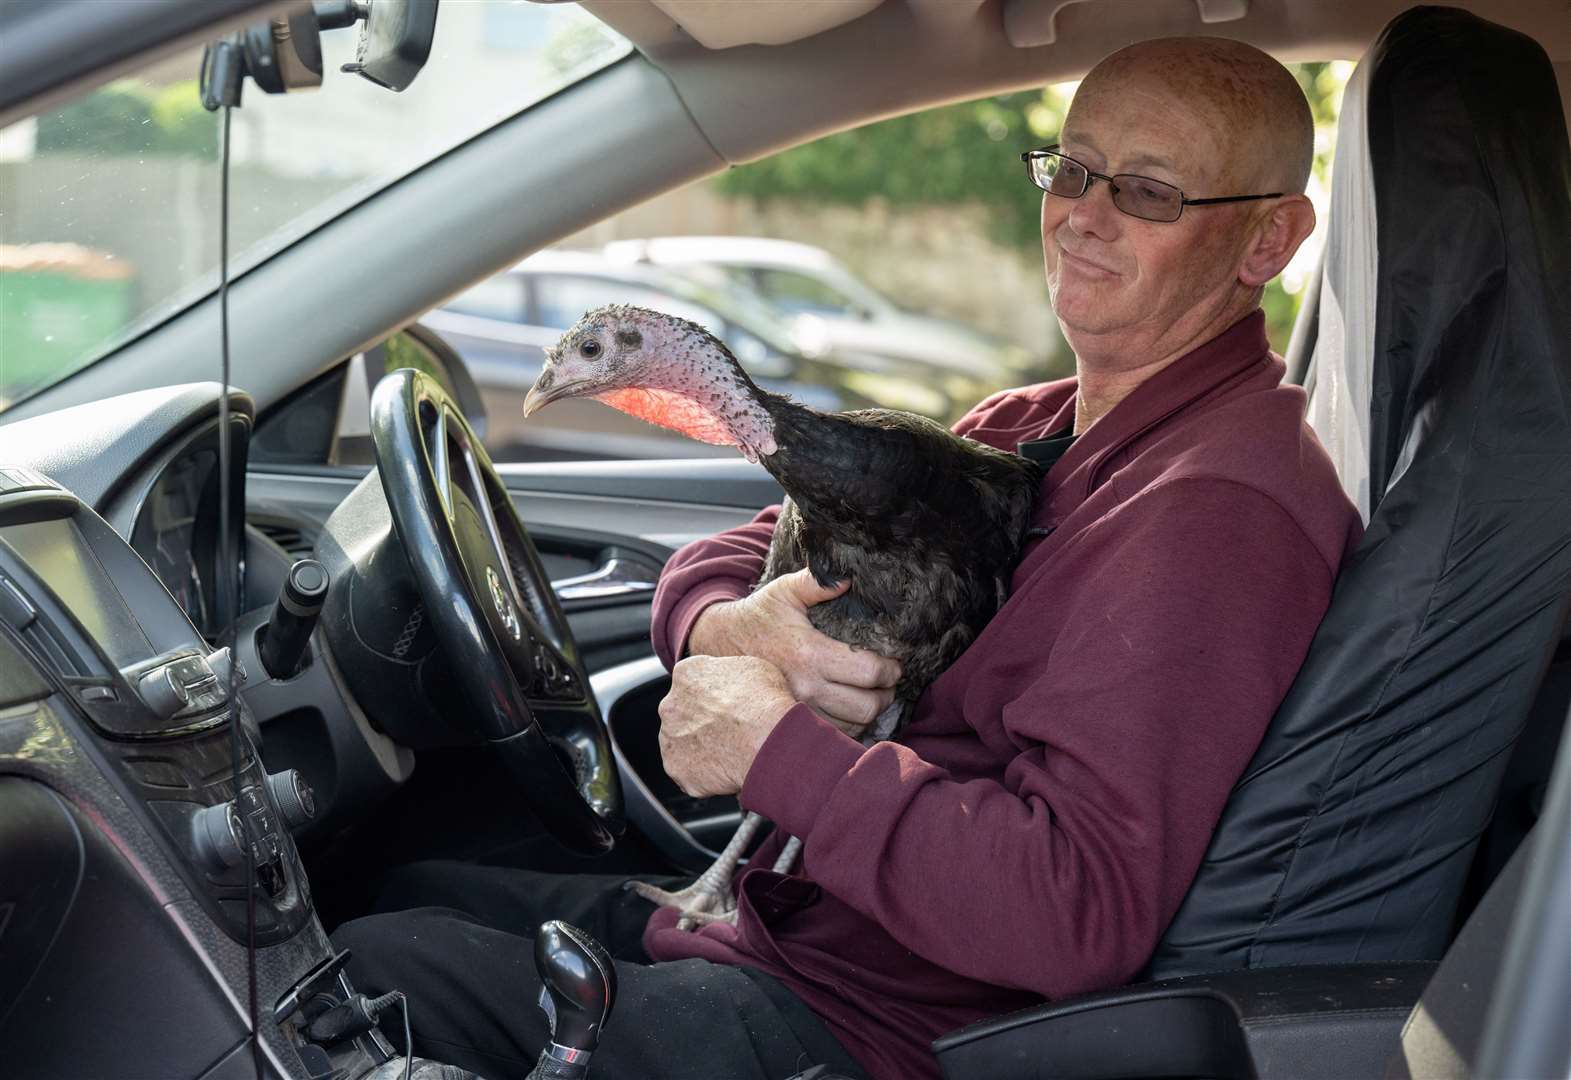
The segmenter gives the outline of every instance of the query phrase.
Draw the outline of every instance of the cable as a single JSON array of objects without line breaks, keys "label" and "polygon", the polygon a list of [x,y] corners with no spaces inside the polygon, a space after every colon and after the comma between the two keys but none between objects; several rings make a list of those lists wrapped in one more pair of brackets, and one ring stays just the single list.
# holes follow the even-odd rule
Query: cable
[{"label": "cable", "polygon": [[404,1080],[410,1080],[413,1056],[412,1039],[407,995],[396,991],[401,1007],[405,1040],[404,1051],[405,1057]]},{"label": "cable", "polygon": [[354,993],[342,1003],[327,1010],[312,1020],[305,1030],[306,1037],[317,1044],[328,1045],[359,1036],[375,1027],[379,1014],[396,1001],[401,1005],[405,1040],[404,1047],[405,1066],[403,1080],[410,1080],[413,1056],[412,1039],[407,996],[402,991],[394,990],[377,998],[369,998],[362,993]]},{"label": "cable", "polygon": [[[221,572],[218,577],[229,594],[227,607],[229,618],[222,639],[230,651],[226,698],[230,724],[234,800],[237,807],[242,807],[244,739],[237,687],[238,666],[236,624],[242,601],[237,553],[233,549],[231,526],[231,439],[229,402],[230,368],[228,297],[229,200],[232,107],[226,103],[223,107],[220,184],[219,293],[221,373],[219,407],[219,553]],[[253,1065],[257,1080],[264,1080],[263,1050],[260,1041],[255,929],[256,922],[255,869],[249,824],[242,810],[246,891],[247,1002]]]}]

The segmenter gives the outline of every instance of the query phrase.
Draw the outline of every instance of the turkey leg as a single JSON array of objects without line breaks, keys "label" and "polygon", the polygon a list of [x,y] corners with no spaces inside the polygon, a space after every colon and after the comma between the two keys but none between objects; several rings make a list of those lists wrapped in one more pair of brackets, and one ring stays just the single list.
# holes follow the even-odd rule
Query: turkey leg
[{"label": "turkey leg", "polygon": [[677,925],[678,930],[691,930],[697,926],[715,922],[735,923],[736,914],[731,885],[736,868],[744,852],[764,820],[758,813],[748,812],[733,837],[712,865],[692,885],[673,893],[643,882],[629,881],[624,887],[661,906],[675,908],[681,912]]},{"label": "turkey leg", "polygon": [[787,840],[772,869],[775,873],[785,875],[790,874],[803,844],[800,838],[791,835]]},{"label": "turkey leg", "polygon": [[[748,812],[731,840],[713,864],[691,885],[677,892],[671,892],[643,882],[629,881],[624,887],[662,907],[671,907],[681,912],[676,927],[681,930],[692,930],[698,926],[718,922],[734,925],[737,917],[732,881],[739,861],[764,819],[756,812]],[[888,738],[898,724],[904,707],[903,703],[896,702],[884,709],[863,739],[864,746]],[[804,845],[800,837],[790,836],[787,840],[772,868],[775,873],[790,874]]]}]

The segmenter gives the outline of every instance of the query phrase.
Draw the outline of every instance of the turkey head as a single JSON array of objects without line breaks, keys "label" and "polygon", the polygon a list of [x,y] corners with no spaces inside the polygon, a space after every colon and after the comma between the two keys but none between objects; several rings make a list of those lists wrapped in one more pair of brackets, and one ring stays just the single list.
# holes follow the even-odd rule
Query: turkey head
[{"label": "turkey head", "polygon": [[546,355],[545,367],[524,401],[524,417],[554,401],[570,397],[590,397],[630,415],[706,443],[735,446],[752,463],[777,452],[773,420],[764,405],[766,394],[751,381],[725,343],[694,322],[630,305],[610,305],[586,313]]}]

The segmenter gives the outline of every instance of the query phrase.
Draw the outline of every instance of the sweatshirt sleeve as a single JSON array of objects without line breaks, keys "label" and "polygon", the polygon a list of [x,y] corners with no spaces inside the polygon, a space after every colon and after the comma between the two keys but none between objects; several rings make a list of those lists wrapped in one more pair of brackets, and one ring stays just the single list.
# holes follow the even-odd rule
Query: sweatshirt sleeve
[{"label": "sweatshirt sleeve", "polygon": [[762,572],[780,506],[765,508],[748,524],[686,544],[670,558],[662,572],[652,602],[651,620],[653,649],[668,670],[686,653],[688,635],[701,612],[711,604],[745,597]]},{"label": "sweatshirt sleeve", "polygon": [[[1016,754],[1000,781],[957,777],[892,741],[865,749],[801,704],[789,711],[759,750],[740,795],[742,804],[804,840],[804,868],[821,887],[881,925],[910,950],[951,971],[987,982],[1056,997],[1127,981],[1141,970],[1188,888],[1226,799],[1295,675],[1329,600],[1334,573],[1301,529],[1275,501],[1249,487],[1222,480],[1174,480],[1131,498],[1084,536],[1054,557],[1087,560],[1071,596],[1038,595],[1026,581],[980,642],[995,688],[974,688],[993,701]],[[1042,643],[1036,617],[1051,605],[1063,609],[1062,632]]]}]

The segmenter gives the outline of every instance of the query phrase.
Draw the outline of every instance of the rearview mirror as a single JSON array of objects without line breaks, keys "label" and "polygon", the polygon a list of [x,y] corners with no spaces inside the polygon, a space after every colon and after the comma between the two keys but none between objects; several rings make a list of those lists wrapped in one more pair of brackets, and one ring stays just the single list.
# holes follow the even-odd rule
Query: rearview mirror
[{"label": "rearview mirror", "polygon": [[369,0],[360,35],[356,61],[343,66],[342,71],[357,73],[377,84],[395,91],[402,91],[408,87],[428,60],[432,45],[437,14],[438,0]]}]

